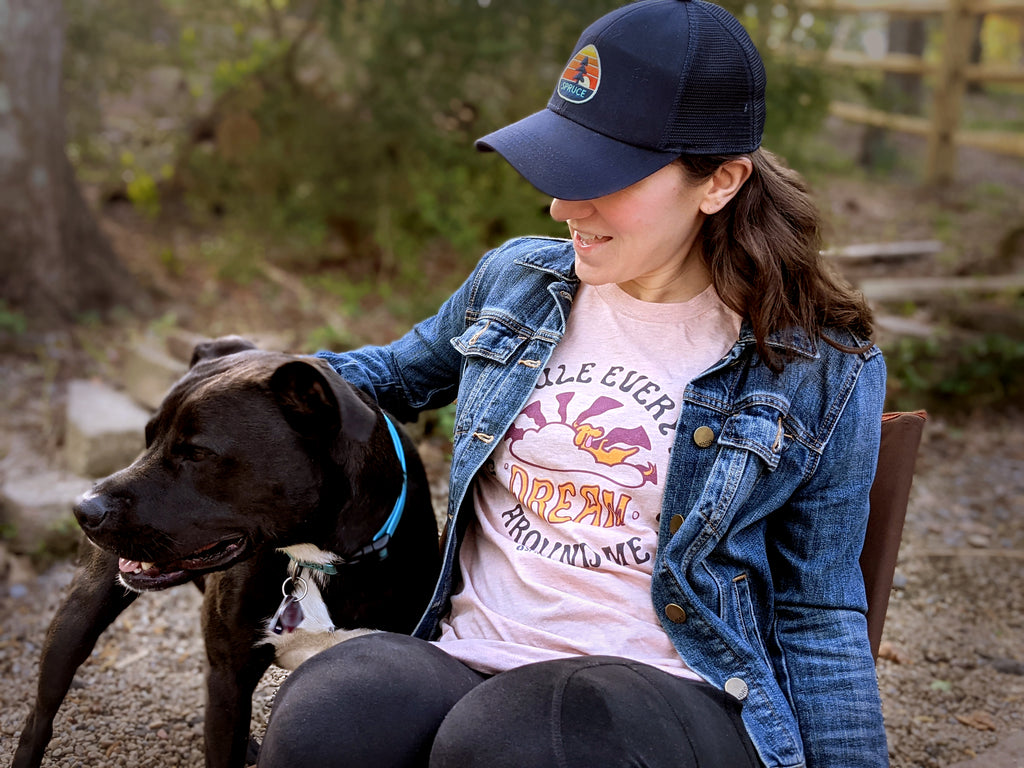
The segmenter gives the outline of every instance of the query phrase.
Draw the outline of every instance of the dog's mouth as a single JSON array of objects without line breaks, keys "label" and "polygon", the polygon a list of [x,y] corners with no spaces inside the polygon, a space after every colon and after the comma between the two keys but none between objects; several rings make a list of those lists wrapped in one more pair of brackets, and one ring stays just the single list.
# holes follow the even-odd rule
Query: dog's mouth
[{"label": "dog's mouth", "polygon": [[151,591],[164,589],[190,581],[202,573],[224,569],[242,558],[248,551],[248,540],[243,536],[218,541],[201,548],[182,559],[163,562],[145,562],[119,557],[120,580],[129,588],[136,591]]}]

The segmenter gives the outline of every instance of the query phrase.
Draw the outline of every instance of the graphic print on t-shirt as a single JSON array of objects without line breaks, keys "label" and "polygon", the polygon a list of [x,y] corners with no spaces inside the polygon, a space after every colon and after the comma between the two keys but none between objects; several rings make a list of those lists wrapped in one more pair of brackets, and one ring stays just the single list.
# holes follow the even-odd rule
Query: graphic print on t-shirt
[{"label": "graphic print on t-shirt", "polygon": [[[553,420],[544,414],[542,401],[535,401],[528,405],[506,435],[509,453],[517,459],[533,467],[590,474],[626,488],[638,488],[649,482],[657,483],[657,467],[650,461],[630,461],[642,451],[651,451],[651,441],[645,429],[640,425],[630,428],[615,426],[607,428],[596,423],[600,416],[623,407],[622,403],[610,397],[601,396],[592,404],[573,418],[570,411],[576,392],[565,392],[557,395],[557,419]],[[554,457],[548,449],[549,441],[570,440],[578,452],[565,455],[567,466],[550,466]],[[533,421],[533,426],[527,425],[525,421]]]},{"label": "graphic print on t-shirt", "polygon": [[494,478],[519,504],[500,513],[505,531],[520,549],[569,565],[593,568],[649,566],[656,541],[657,516],[661,495],[659,462],[666,466],[677,404],[653,377],[617,364],[600,368],[584,361],[567,376],[563,366],[543,371],[532,397],[506,433],[495,454]]}]

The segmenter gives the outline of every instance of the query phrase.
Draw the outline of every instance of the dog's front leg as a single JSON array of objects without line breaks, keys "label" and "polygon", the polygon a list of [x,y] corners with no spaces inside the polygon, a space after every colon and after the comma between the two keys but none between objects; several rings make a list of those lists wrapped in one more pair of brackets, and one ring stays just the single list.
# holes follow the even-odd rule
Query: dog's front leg
[{"label": "dog's front leg", "polygon": [[208,577],[203,608],[203,630],[209,666],[207,676],[207,700],[204,727],[206,762],[207,768],[242,768],[246,763],[250,732],[253,694],[263,674],[274,660],[274,646],[260,644],[262,631],[259,620],[274,608],[265,602],[266,590],[255,589],[240,573],[249,570],[250,562],[224,573],[212,574]]},{"label": "dog's front leg", "polygon": [[36,701],[28,717],[12,762],[12,768],[34,768],[40,765],[44,751],[52,735],[53,721],[80,665],[89,657],[98,638],[117,616],[135,600],[137,593],[129,591],[116,579],[119,572],[117,556],[105,552],[86,541],[82,549],[80,566],[75,576],[68,594],[58,609],[49,627],[42,651]]}]

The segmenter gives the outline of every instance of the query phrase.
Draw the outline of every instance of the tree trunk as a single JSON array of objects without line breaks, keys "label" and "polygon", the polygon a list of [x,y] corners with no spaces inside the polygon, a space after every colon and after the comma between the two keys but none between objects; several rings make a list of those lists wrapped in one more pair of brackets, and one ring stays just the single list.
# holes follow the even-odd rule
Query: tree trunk
[{"label": "tree trunk", "polygon": [[[889,111],[894,111],[904,114],[918,115],[922,113],[923,85],[921,75],[886,72],[884,78],[883,97],[887,103],[885,108]],[[890,19],[888,49],[889,53],[902,53],[922,57],[927,41],[927,31],[925,19],[921,17],[894,16]]]},{"label": "tree trunk", "polygon": [[[885,72],[877,106],[887,112],[915,115],[921,114],[923,93],[921,75]],[[923,18],[895,14],[890,16],[888,27],[888,52],[910,54],[922,56],[927,40],[927,29]],[[884,128],[869,126],[863,136],[860,151],[860,163],[867,168],[883,167],[892,160],[893,151],[887,139],[888,133]]]},{"label": "tree trunk", "polygon": [[115,306],[138,307],[136,282],[117,258],[82,195],[66,152],[61,66],[64,44],[64,20],[61,0],[0,0],[0,298],[11,309],[24,313],[33,327],[47,327],[70,321],[83,313],[108,310]]}]

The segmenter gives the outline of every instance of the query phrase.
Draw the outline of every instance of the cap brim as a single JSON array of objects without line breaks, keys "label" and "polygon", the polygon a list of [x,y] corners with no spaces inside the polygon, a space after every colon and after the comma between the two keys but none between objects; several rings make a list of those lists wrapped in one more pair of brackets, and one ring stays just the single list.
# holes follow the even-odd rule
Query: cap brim
[{"label": "cap brim", "polygon": [[545,109],[478,139],[474,144],[479,150],[497,152],[537,189],[549,196],[565,200],[580,200],[593,199],[621,190],[646,177],[672,162],[679,155],[638,148],[607,137],[580,125],[548,109]]}]

